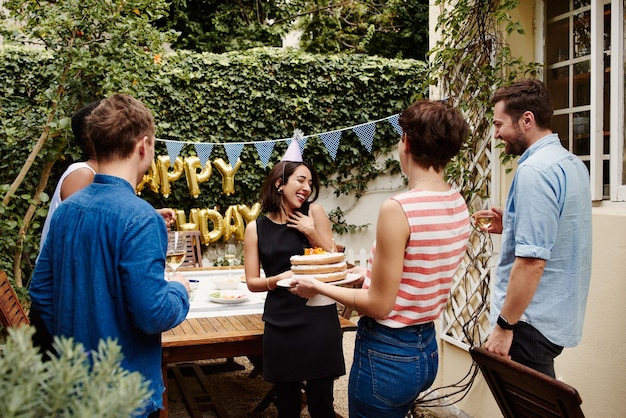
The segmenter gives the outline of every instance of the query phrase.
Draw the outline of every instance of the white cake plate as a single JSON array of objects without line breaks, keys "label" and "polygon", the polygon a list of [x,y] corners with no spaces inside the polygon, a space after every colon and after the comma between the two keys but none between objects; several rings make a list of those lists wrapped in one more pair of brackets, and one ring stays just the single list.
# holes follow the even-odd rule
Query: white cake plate
[{"label": "white cake plate", "polygon": [[[335,300],[326,296],[318,294],[308,299],[306,305],[311,307],[322,306],[326,306],[334,304]],[[340,285],[350,283],[355,281],[359,279],[361,275],[354,273],[348,273],[346,278],[338,281],[332,282],[328,282],[328,284],[335,285]],[[278,286],[287,288],[291,288],[291,278],[278,280],[277,284]]]}]

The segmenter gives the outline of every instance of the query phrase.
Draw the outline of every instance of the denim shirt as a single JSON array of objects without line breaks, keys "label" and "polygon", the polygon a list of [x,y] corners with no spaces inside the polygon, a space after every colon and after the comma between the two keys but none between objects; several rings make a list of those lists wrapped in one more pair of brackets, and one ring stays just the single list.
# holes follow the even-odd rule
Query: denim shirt
[{"label": "denim shirt", "polygon": [[152,396],[144,411],[146,415],[162,407],[162,394],[164,390],[161,368],[161,333],[181,323],[185,318],[189,309],[189,301],[186,289],[181,283],[164,281],[165,256],[167,247],[167,235],[164,220],[151,205],[137,196],[129,182],[117,177],[97,174],[92,184],[66,199],[53,215],[49,234],[45,242],[30,285],[32,305],[38,309],[49,332],[53,335],[72,337],[88,350],[97,350],[100,339],[114,338],[121,347],[123,355],[122,367],[131,372],[138,372],[150,381]]},{"label": "denim shirt", "polygon": [[504,211],[501,255],[497,269],[490,316],[492,325],[501,311],[505,298],[512,266],[516,257],[536,258],[546,260],[546,265],[535,294],[521,319],[534,327],[553,343],[565,347],[576,346],[581,338],[591,274],[591,199],[588,170],[579,158],[562,147],[557,134],[551,134],[541,139],[526,150],[519,160],[519,165],[512,182]]}]

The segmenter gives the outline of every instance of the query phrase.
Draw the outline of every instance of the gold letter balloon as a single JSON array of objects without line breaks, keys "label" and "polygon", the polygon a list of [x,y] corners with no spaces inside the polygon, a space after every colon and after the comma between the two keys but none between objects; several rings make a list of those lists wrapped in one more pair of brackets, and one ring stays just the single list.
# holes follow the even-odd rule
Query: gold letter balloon
[{"label": "gold letter balloon", "polygon": [[175,181],[179,179],[183,172],[183,162],[181,157],[177,157],[175,161],[173,171],[168,171],[171,164],[169,156],[157,156],[157,166],[160,179],[161,187],[161,194],[167,198],[171,192],[170,183]]},{"label": "gold letter balloon", "polygon": [[240,204],[236,207],[241,215],[242,215],[244,220],[245,220],[246,224],[257,219],[260,214],[261,210],[261,203],[257,202],[251,207],[253,208],[248,208],[246,205]]},{"label": "gold letter balloon", "polygon": [[[194,156],[185,158],[184,163],[184,169],[188,187],[190,193],[195,199],[200,195],[199,184],[208,181],[212,174],[212,165],[208,162],[206,163],[204,168],[202,168],[200,160],[197,156]],[[201,169],[202,170],[198,173],[197,169]]]},{"label": "gold letter balloon", "polygon": [[[256,219],[260,215],[261,205],[257,201],[251,208],[244,204],[232,205],[228,207],[223,215],[216,209],[191,209],[188,221],[184,211],[175,209],[177,230],[200,230],[202,243],[206,245],[216,242],[221,239],[227,242],[233,235],[238,240],[243,240],[246,225]],[[171,193],[171,184],[179,179],[185,173],[189,193],[195,198],[201,194],[199,185],[208,181],[212,174],[212,162],[207,162],[203,169],[198,156],[190,156],[183,159],[178,156],[172,169],[169,156],[157,156],[147,173],[136,187],[136,192],[139,196],[146,185],[155,193],[160,192],[167,199]],[[239,158],[233,167],[220,158],[213,160],[213,164],[222,176],[222,192],[227,195],[235,193],[234,180],[235,174],[243,163]]]},{"label": "gold letter balloon", "polygon": [[137,185],[136,189],[136,193],[140,196],[142,190],[147,183],[149,189],[155,193],[159,193],[159,181],[157,172],[156,163],[152,161],[150,168],[147,174],[144,175],[142,181]]},{"label": "gold letter balloon", "polygon": [[223,159],[219,158],[214,161],[215,166],[222,176],[222,190],[224,194],[229,195],[233,194],[235,192],[234,187],[234,176],[237,171],[240,167],[242,163],[240,159],[238,159],[234,167],[226,163]]},{"label": "gold letter balloon", "polygon": [[224,240],[226,241],[230,239],[232,235],[235,235],[236,239],[240,241],[244,239],[245,226],[243,220],[243,218],[237,207],[233,205],[227,208],[224,218]]},{"label": "gold letter balloon", "polygon": [[[156,193],[160,190],[161,194],[167,198],[171,193],[171,183],[179,180],[184,171],[190,195],[196,198],[200,195],[199,185],[208,181],[212,175],[212,166],[208,161],[202,169],[199,158],[196,156],[185,157],[184,161],[180,156],[175,161],[173,170],[170,171],[171,163],[169,156],[156,156],[156,163],[153,162],[149,171],[138,185],[135,190],[137,194],[141,194],[142,190],[147,184],[152,191]],[[218,158],[213,161],[213,164],[222,176],[222,192],[227,195],[232,195],[235,191],[235,187],[234,176],[242,164],[242,160],[238,159],[234,167],[226,163],[222,158]],[[201,169],[199,173],[197,169]]]}]

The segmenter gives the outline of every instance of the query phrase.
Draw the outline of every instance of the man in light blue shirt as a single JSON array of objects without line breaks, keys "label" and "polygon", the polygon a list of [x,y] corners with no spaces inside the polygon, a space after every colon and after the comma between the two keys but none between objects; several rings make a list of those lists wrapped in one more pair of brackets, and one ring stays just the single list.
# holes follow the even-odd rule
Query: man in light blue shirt
[{"label": "man in light blue shirt", "polygon": [[540,81],[528,79],[497,90],[493,96],[495,137],[504,141],[506,152],[513,155],[521,155],[504,210],[492,209],[496,216],[489,232],[502,233],[502,250],[496,273],[491,309],[491,318],[494,328],[485,346],[489,350],[554,377],[554,358],[560,354],[563,348],[577,345],[581,339],[591,273],[591,201],[588,170],[581,160],[563,147],[557,135],[551,131],[552,103],[546,86]]},{"label": "man in light blue shirt", "polygon": [[52,335],[72,337],[88,350],[97,350],[100,339],[114,338],[121,347],[123,355],[122,367],[132,372],[139,372],[149,381],[152,394],[140,416],[158,417],[164,389],[161,368],[161,333],[176,326],[184,320],[189,308],[189,283],[180,273],[167,282],[164,277],[167,236],[165,221],[152,206],[135,194],[135,188],[151,164],[154,157],[154,122],[151,112],[141,102],[127,95],[116,94],[102,101],[86,120],[88,133],[94,144],[98,162],[98,171],[92,184],[73,194],[60,205],[51,218],[51,224],[30,285],[32,308],[38,312],[47,331]]}]

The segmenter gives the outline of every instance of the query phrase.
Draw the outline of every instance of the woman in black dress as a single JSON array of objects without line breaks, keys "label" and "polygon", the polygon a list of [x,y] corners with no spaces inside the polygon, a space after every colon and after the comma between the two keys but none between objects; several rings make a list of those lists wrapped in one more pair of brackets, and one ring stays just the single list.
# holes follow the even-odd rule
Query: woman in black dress
[{"label": "woman in black dress", "polygon": [[[302,403],[301,386],[306,381],[307,406],[312,418],[334,418],[333,397],[334,379],[346,373],[342,347],[342,335],[335,304],[318,307],[308,307],[305,300],[291,293],[286,288],[276,285],[279,280],[291,277],[290,256],[303,254],[305,248],[320,247],[327,251],[331,251],[333,244],[330,222],[323,208],[318,204],[312,203],[317,197],[319,181],[311,167],[301,161],[281,161],[275,166],[266,179],[261,191],[262,216],[247,225],[244,241],[244,261],[247,285],[251,291],[268,291],[264,311],[265,329],[263,343],[263,377],[274,384],[277,392],[276,406],[280,418],[300,418]],[[260,277],[261,266],[266,277]]]}]

